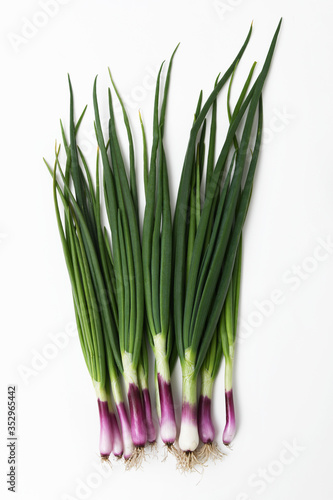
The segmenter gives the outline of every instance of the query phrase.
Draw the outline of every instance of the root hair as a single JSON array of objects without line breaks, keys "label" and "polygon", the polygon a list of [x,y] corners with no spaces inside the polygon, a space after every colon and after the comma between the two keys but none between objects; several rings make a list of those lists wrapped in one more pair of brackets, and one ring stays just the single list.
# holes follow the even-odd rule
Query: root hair
[{"label": "root hair", "polygon": [[221,461],[225,455],[221,451],[218,446],[215,442],[209,442],[211,443],[206,443],[202,446],[197,454],[197,457],[198,461],[202,464],[206,464],[209,460],[213,460],[214,464],[217,461]]},{"label": "root hair", "polygon": [[144,461],[145,461],[146,457],[145,448],[140,446],[141,447],[135,447],[131,456],[126,460],[125,461],[125,470],[135,469],[137,470],[141,468]]},{"label": "root hair", "polygon": [[200,472],[197,467],[202,467],[203,465],[198,459],[195,452],[189,451],[184,452],[184,451],[179,450],[178,452],[177,450],[177,469],[181,471],[182,473],[189,472],[199,472],[197,473],[203,472],[203,468]]}]

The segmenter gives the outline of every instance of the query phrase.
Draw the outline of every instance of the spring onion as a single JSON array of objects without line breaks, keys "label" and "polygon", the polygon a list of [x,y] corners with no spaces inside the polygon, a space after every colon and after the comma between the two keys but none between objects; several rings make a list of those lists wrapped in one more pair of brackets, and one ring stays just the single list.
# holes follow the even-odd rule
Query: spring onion
[{"label": "spring onion", "polygon": [[172,265],[172,225],[166,157],[163,145],[163,133],[170,77],[173,58],[178,47],[178,45],[171,57],[167,73],[161,111],[159,117],[159,103],[160,79],[163,63],[158,74],[156,86],[153,124],[153,140],[149,172],[145,133],[143,123],[140,116],[143,137],[144,151],[144,172],[146,203],[143,223],[142,242],[142,251],[147,328],[148,336],[156,361],[156,376],[158,387],[158,407],[161,437],[164,443],[171,448],[176,438],[176,424],[171,385],[169,360],[170,352],[167,347],[172,345],[173,339],[170,316]]}]

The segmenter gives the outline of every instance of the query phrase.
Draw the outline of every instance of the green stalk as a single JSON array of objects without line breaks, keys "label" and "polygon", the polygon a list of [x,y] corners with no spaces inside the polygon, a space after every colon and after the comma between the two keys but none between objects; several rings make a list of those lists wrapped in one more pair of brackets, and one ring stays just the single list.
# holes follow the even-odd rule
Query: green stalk
[{"label": "green stalk", "polygon": [[237,62],[242,56],[249,41],[252,30],[252,25],[247,37],[241,49],[233,62],[220,80],[204,105],[192,128],[183,167],[178,193],[174,221],[174,315],[176,338],[178,351],[181,361],[185,357],[185,349],[183,341],[183,329],[185,296],[185,287],[186,267],[185,263],[186,257],[186,220],[185,211],[188,205],[190,192],[190,186],[192,174],[197,135],[208,112],[214,101],[232,73]]},{"label": "green stalk", "polygon": [[[221,231],[218,244],[213,256],[211,267],[197,313],[192,336],[192,344],[195,350],[199,347],[196,370],[199,370],[207,351],[211,339],[217,324],[218,318],[221,312],[227,289],[230,281],[240,235],[244,224],[252,190],[254,175],[256,168],[260,148],[262,128],[262,104],[261,93],[270,65],[274,51],[281,23],[281,20],[274,36],[262,70],[252,90],[249,94],[252,98],[250,104],[237,157],[236,165],[224,215],[225,223],[221,225]],[[251,132],[257,109],[259,109],[259,115],[256,141],[244,189],[242,193],[236,218],[227,252],[225,239],[230,236],[232,221],[235,214],[242,175],[244,168]],[[247,98],[242,105],[238,114],[232,121],[227,137],[232,140],[236,131],[235,127],[242,112],[242,108],[247,107]],[[221,270],[221,258],[225,255],[225,264],[223,268],[222,278],[218,282],[219,270]],[[209,304],[214,296],[214,303],[213,308],[208,319]],[[202,224],[204,217],[205,205],[200,222]],[[212,184],[216,173],[217,166],[212,177]],[[203,329],[206,333],[202,339]],[[198,234],[200,230],[199,225]]]}]

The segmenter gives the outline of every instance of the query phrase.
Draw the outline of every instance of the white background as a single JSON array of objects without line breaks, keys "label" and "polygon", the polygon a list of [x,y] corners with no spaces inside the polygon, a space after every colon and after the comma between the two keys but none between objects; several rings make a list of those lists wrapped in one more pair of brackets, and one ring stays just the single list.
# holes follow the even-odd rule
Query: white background
[{"label": "white background", "polygon": [[[305,500],[314,498],[333,499],[332,454],[333,248],[318,250],[318,239],[333,239],[332,88],[332,29],[333,3],[323,0],[315,2],[305,1],[224,0],[167,1],[73,0],[58,2],[54,15],[41,16],[41,3],[35,0],[1,2],[1,74],[0,283],[1,324],[0,461],[1,498],[12,498],[6,490],[7,457],[6,442],[6,385],[17,383],[18,441],[18,478],[16,498],[24,500],[91,498],[181,498],[185,495],[227,500]],[[102,478],[98,457],[98,416],[94,394],[76,336],[67,335],[74,321],[70,287],[56,226],[50,177],[42,162],[43,155],[52,161],[55,138],[60,139],[59,117],[68,125],[68,102],[67,71],[72,76],[77,114],[86,103],[90,106],[79,137],[91,161],[96,147],[92,139],[92,83],[98,73],[101,111],[106,118],[107,66],[111,67],[115,79],[126,101],[135,136],[140,189],[142,173],[138,109],[142,110],[150,141],[154,76],[161,61],[168,58],[178,42],[182,42],[174,63],[166,128],[166,140],[173,203],[197,97],[201,87],[207,96],[219,71],[225,71],[240,48],[253,19],[253,36],[236,74],[234,100],[254,59],[260,70],[274,31],[281,15],[284,19],[269,78],[264,89],[265,135],[244,237],[244,265],[235,382],[238,433],[232,449],[221,463],[209,465],[202,474],[180,475],[172,458],[162,463],[163,452],[160,448],[159,459],[148,459],[141,471],[124,472],[122,463],[114,464],[113,471]],[[214,413],[219,444],[225,421],[222,373],[216,385]],[[220,99],[220,142],[226,128],[225,92]],[[63,332],[68,345],[56,352],[50,335]],[[54,357],[36,365],[36,357],[49,352],[52,343]],[[176,404],[179,410],[179,371],[175,381]],[[268,302],[275,290],[279,290],[279,304]],[[260,488],[257,480],[263,469],[267,471]],[[94,486],[80,491],[76,488],[82,483]],[[294,455],[283,450],[296,445]],[[35,370],[22,377],[23,369]],[[28,31],[28,23],[40,24]]]}]

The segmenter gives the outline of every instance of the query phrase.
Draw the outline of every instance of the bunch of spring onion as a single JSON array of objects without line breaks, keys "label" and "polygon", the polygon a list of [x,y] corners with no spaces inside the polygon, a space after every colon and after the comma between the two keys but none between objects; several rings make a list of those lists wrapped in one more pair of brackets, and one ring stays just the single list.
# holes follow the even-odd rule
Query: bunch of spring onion
[{"label": "bunch of spring onion", "polygon": [[[171,213],[166,153],[163,138],[167,101],[174,51],[168,67],[161,106],[159,107],[162,65],[157,78],[153,122],[153,142],[149,161],[144,127],[140,114],[144,155],[144,179],[146,202],[141,243],[134,148],[129,120],[122,100],[110,74],[111,84],[121,106],[128,139],[129,177],[117,134],[111,88],[108,89],[109,109],[109,124],[106,141],[101,124],[97,95],[97,78],[94,83],[93,98],[97,144],[95,187],[85,158],[77,144],[77,134],[86,109],[75,124],[73,92],[70,80],[70,138],[68,142],[62,123],[61,128],[66,158],[65,171],[60,167],[60,148],[56,147],[54,168],[47,164],[53,179],[53,193],[58,226],[71,284],[78,331],[84,358],[96,392],[100,417],[100,455],[105,460],[112,454],[125,457],[128,465],[140,465],[146,442],[154,443],[156,439],[148,381],[148,354],[144,329],[154,354],[155,360],[156,405],[163,442],[173,451],[177,432],[170,377],[178,356],[181,363],[183,392],[181,429],[179,439],[181,466],[186,469],[196,463],[194,454],[200,439],[205,447],[200,460],[205,460],[209,453],[219,454],[214,446],[215,432],[211,417],[211,401],[214,382],[224,354],[225,360],[226,425],[223,436],[224,443],[229,445],[235,433],[235,423],[232,390],[232,376],[238,309],[242,245],[241,236],[250,200],[260,146],[262,126],[262,90],[270,66],[281,22],[275,34],[262,70],[249,91],[254,65],[232,113],[230,106],[230,91],[235,69],[250,39],[252,27],[239,53],[225,74],[216,80],[214,89],[204,106],[200,95],[186,153],[178,194],[173,227]],[[224,144],[215,162],[217,96],[230,77],[227,105],[230,124]],[[212,114],[206,170],[206,185],[203,200],[201,194],[205,157],[206,117],[211,108]],[[101,220],[101,195],[103,191],[111,239]],[[243,117],[246,121],[239,140],[236,135]],[[251,134],[257,117],[255,144],[251,144]],[[201,374],[201,390],[197,409],[197,383]],[[122,380],[126,388],[129,416],[123,394]],[[100,184],[100,156],[102,161],[102,188]],[[60,210],[59,196],[63,206],[63,217]]]},{"label": "bunch of spring onion", "polygon": [[[261,72],[238,110],[234,111],[225,141],[210,177],[205,198],[196,229],[194,241],[191,240],[189,216],[192,180],[195,176],[195,156],[198,136],[205,126],[204,121],[208,112],[222,88],[231,75],[242,56],[250,38],[252,27],[240,51],[226,73],[220,78],[211,94],[197,116],[191,130],[179,187],[174,220],[174,316],[176,341],[182,369],[182,416],[179,445],[183,453],[184,467],[191,467],[199,440],[197,416],[197,380],[219,320],[231,280],[242,230],[245,220],[250,199],[260,146],[262,123],[262,112],[261,93],[271,62],[281,23],[280,21]],[[236,156],[232,151],[236,131],[242,118],[246,114],[245,122]],[[258,118],[256,137],[254,148],[250,143],[251,134],[257,114]],[[248,171],[243,189],[242,184],[243,173]],[[230,154],[235,159],[235,165],[227,160]],[[248,166],[247,159],[251,147],[252,157]],[[187,263],[190,249],[190,262]]]},{"label": "bunch of spring onion", "polygon": [[123,110],[123,117],[128,137],[130,170],[130,178],[127,177],[124,159],[122,155],[116,128],[111,89],[108,90],[109,108],[109,131],[107,144],[105,143],[100,119],[97,97],[97,78],[95,81],[93,95],[96,134],[103,165],[103,180],[106,209],[111,231],[112,249],[113,277],[118,311],[117,322],[117,331],[121,362],[119,368],[125,382],[129,406],[131,435],[136,453],[136,460],[139,464],[147,439],[153,443],[156,439],[156,433],[151,414],[151,403],[148,389],[147,378],[148,363],[143,338],[144,310],[144,295],[142,261],[138,211],[138,204],[133,141],[128,118],[122,101],[110,73],[111,83]]},{"label": "bunch of spring onion", "polygon": [[[53,178],[53,192],[57,222],[72,289],[75,314],[80,342],[85,361],[96,392],[100,418],[100,454],[103,459],[107,460],[112,451],[115,456],[122,456],[124,449],[116,417],[114,412],[111,394],[111,370],[115,363],[121,364],[116,334],[117,329],[115,312],[117,308],[112,283],[108,276],[104,271],[104,263],[112,270],[112,262],[109,257],[99,215],[99,189],[94,189],[91,176],[84,157],[76,142],[76,135],[85,112],[84,110],[77,124],[74,123],[74,109],[72,88],[69,80],[70,90],[70,143],[69,145],[61,123],[61,128],[66,157],[66,165],[64,173],[60,163],[60,146],[56,148],[54,169],[44,160]],[[114,356],[111,364],[107,362],[107,340],[113,347]],[[63,207],[63,219],[59,205],[58,196],[60,197]]]}]

